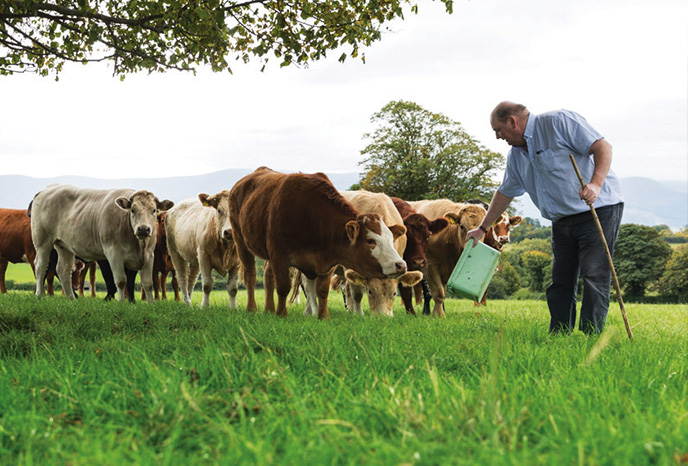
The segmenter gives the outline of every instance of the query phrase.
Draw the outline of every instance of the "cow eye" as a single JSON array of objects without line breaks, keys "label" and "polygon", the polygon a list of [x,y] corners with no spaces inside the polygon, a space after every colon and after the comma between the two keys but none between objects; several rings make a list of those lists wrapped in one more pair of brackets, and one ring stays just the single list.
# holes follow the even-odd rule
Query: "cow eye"
[{"label": "cow eye", "polygon": [[135,208],[133,208],[131,209],[132,213],[133,214],[135,215],[137,213]]},{"label": "cow eye", "polygon": [[371,246],[375,246],[376,244],[376,240],[372,239],[367,239],[367,244]]},{"label": "cow eye", "polygon": [[223,213],[222,209],[218,209],[218,213],[219,215],[223,215]]}]

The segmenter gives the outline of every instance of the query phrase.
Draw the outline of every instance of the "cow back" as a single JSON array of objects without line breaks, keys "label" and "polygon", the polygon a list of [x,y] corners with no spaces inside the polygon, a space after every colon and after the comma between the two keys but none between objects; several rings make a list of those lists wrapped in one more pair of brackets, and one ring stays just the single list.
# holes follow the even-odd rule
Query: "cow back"
[{"label": "cow back", "polygon": [[35,257],[35,251],[31,237],[30,219],[25,209],[0,209],[0,258],[13,263],[18,263],[27,260],[33,263],[33,257]]}]

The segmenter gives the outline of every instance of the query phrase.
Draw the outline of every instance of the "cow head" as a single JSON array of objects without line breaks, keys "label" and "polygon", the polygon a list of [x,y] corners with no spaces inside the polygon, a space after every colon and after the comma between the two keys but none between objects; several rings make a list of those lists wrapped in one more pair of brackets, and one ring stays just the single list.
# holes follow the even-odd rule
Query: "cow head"
[{"label": "cow head", "polygon": [[[496,222],[494,222],[489,233],[491,234],[490,242],[494,242],[495,245],[489,244],[497,249],[501,249],[506,244],[510,241],[510,229],[518,225],[522,220],[522,216],[515,216],[509,217],[505,211]],[[488,243],[487,237],[484,242]]]},{"label": "cow head", "polygon": [[438,233],[449,225],[449,221],[445,218],[441,218],[431,221],[423,214],[414,213],[404,218],[404,224],[406,228],[407,244],[404,253],[404,258],[410,270],[419,270],[426,266],[427,258],[428,242],[432,234]]},{"label": "cow head", "polygon": [[467,232],[476,228],[481,224],[486,214],[486,210],[482,206],[474,204],[465,204],[459,209],[458,213],[449,212],[444,217],[448,219],[450,224],[456,224],[458,227],[458,243],[461,250],[465,245]]},{"label": "cow head", "polygon": [[365,278],[353,270],[346,270],[345,277],[349,283],[348,286],[357,285],[366,288],[371,314],[393,316],[393,307],[399,285],[407,287],[413,286],[422,280],[423,276],[421,272],[417,271],[407,272],[395,279],[378,279],[374,278],[370,279]]},{"label": "cow head", "polygon": [[216,210],[216,223],[218,230],[218,234],[221,239],[229,241],[233,238],[230,222],[230,210],[229,191],[224,190],[212,196],[204,193],[199,194],[198,196],[203,206],[213,208]]},{"label": "cow head", "polygon": [[349,221],[346,225],[346,233],[353,249],[353,262],[350,268],[355,268],[363,276],[374,278],[395,278],[400,276],[408,270],[406,264],[394,247],[394,240],[407,232],[403,225],[386,226],[379,215],[369,214],[358,215],[356,220]]},{"label": "cow head", "polygon": [[157,214],[159,210],[168,210],[175,204],[170,200],[159,201],[152,192],[144,191],[137,191],[129,197],[118,197],[115,201],[116,205],[124,211],[128,212],[134,235],[139,239],[145,239],[150,237],[155,230],[157,221]]}]

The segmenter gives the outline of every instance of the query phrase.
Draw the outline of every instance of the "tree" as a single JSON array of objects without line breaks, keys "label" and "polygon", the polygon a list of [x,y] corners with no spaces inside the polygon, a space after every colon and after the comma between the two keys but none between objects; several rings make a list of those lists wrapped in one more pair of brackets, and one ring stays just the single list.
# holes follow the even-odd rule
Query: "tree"
[{"label": "tree", "polygon": [[532,291],[544,291],[545,287],[545,281],[551,274],[551,266],[552,258],[551,254],[535,250],[530,250],[523,253],[521,257],[524,267],[527,272],[529,279],[529,286]]},{"label": "tree", "polygon": [[673,253],[671,258],[667,263],[666,267],[660,281],[660,291],[665,294],[675,296],[683,303],[688,302],[688,246],[684,245],[677,248]]},{"label": "tree", "polygon": [[551,240],[551,226],[542,226],[539,220],[528,217],[525,217],[518,226],[518,228],[511,229],[510,242],[513,243],[518,243],[527,239],[544,239]]},{"label": "tree", "polygon": [[[305,65],[326,56],[327,52],[346,46],[349,51],[341,53],[340,60],[359,57],[360,48],[368,46],[381,38],[381,25],[396,18],[403,18],[402,5],[411,5],[411,11],[417,14],[417,5],[408,0],[370,1],[339,0],[318,2],[307,0],[270,1],[190,0],[123,1],[119,0],[7,0],[0,3],[0,74],[12,74],[18,72],[36,72],[42,75],[60,72],[65,62],[87,62],[110,61],[114,63],[114,74],[119,75],[139,71],[194,70],[196,65],[209,65],[215,71],[231,70],[227,60],[233,58],[245,62],[256,56],[265,65],[271,56],[277,58],[282,66],[293,64]],[[452,13],[452,0],[441,0],[448,12]]]},{"label": "tree", "polygon": [[620,283],[625,293],[630,300],[644,297],[648,284],[656,282],[662,275],[666,264],[672,253],[671,247],[662,239],[656,229],[648,226],[633,224],[622,224],[620,229],[614,252],[615,266]]},{"label": "tree", "polygon": [[504,167],[504,159],[501,154],[489,151],[464,131],[461,125],[441,114],[431,113],[413,102],[402,101],[391,101],[371,117],[371,122],[379,124],[375,132],[365,134],[363,138],[373,140],[361,153],[366,157],[360,164],[366,164],[360,182],[351,189],[361,188],[394,196],[407,200],[448,198],[459,202],[473,198],[490,199],[497,184],[492,178],[496,170]]}]

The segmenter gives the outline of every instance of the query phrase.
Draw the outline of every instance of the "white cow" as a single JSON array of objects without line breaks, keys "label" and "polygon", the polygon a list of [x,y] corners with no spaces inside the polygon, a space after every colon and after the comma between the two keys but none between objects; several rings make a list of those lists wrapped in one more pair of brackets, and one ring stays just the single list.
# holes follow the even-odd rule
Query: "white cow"
[{"label": "white cow", "polygon": [[240,264],[233,238],[229,217],[229,191],[225,190],[212,196],[200,193],[197,198],[186,199],[169,211],[166,217],[167,245],[169,253],[175,267],[182,292],[184,302],[191,305],[191,295],[200,271],[202,277],[203,295],[201,307],[207,307],[209,303],[209,295],[213,285],[212,270],[216,271],[223,277],[227,275],[227,289],[230,299],[230,309],[235,309]]},{"label": "white cow", "polygon": [[[170,200],[160,201],[150,191],[137,191],[133,189],[112,189],[98,190],[58,184],[49,186],[36,195],[31,206],[31,221],[32,239],[36,248],[36,296],[42,296],[44,292],[43,283],[49,260],[50,252],[53,247],[58,251],[57,273],[59,277],[70,277],[76,255],[86,261],[107,260],[111,266],[117,290],[118,300],[125,301],[124,289],[127,281],[124,268],[140,271],[142,284],[149,302],[153,302],[152,272],[156,234],[156,217],[158,210],[166,210],[175,205]],[[63,282],[67,297],[75,298],[71,285]]]}]

